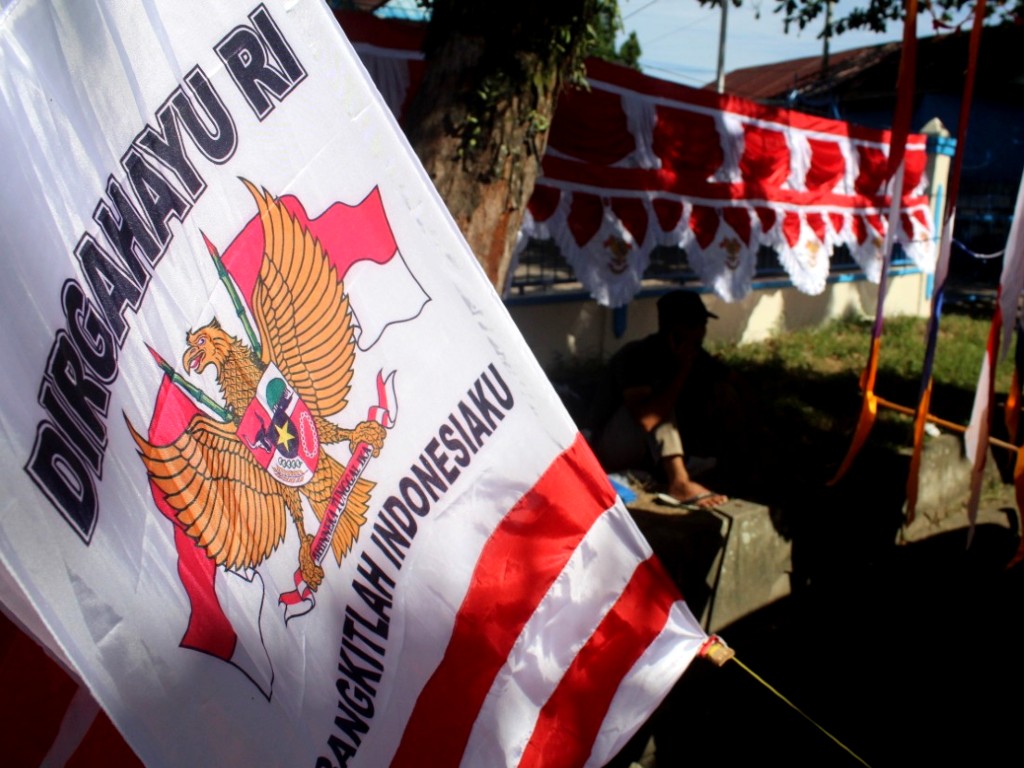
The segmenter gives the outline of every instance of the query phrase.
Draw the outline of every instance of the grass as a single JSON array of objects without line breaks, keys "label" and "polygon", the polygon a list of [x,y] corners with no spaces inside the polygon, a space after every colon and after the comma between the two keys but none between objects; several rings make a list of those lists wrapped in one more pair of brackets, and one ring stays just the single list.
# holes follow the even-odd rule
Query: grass
[{"label": "grass", "polygon": [[[803,371],[819,374],[852,373],[857,376],[866,362],[872,325],[871,320],[853,318],[833,321],[817,328],[795,331],[764,342],[739,346],[718,344],[712,350],[725,360],[742,365],[780,364],[792,371]],[[974,390],[989,331],[989,319],[953,312],[942,319],[936,350],[934,372],[935,384]],[[895,317],[885,322],[879,368],[882,375],[918,384],[924,356],[927,320],[921,318]],[[1011,370],[1008,360],[998,367],[997,388],[1008,386]]]},{"label": "grass", "polygon": [[[800,458],[827,475],[841,459],[861,406],[859,379],[868,359],[872,321],[844,318],[815,328],[797,331],[764,342],[742,345],[711,345],[712,352],[730,365],[756,394],[758,414],[781,452]],[[953,311],[942,318],[933,371],[932,414],[963,426],[969,419],[991,321],[984,317]],[[927,319],[900,317],[887,320],[882,337],[876,395],[901,405],[915,407],[919,394],[924,357]],[[911,418],[883,408],[872,440],[880,440],[894,452],[911,443]],[[1009,357],[997,366],[996,393],[1005,393],[1011,384],[1012,361]]]}]

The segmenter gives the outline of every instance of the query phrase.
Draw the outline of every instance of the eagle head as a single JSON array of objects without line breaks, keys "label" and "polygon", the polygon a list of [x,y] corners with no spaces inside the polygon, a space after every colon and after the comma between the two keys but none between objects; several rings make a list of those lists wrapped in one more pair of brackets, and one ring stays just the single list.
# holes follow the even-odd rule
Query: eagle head
[{"label": "eagle head", "polygon": [[184,368],[191,373],[202,373],[207,366],[212,364],[219,371],[224,360],[227,356],[233,341],[232,337],[223,330],[215,318],[207,325],[195,331],[190,331],[186,333],[187,348],[183,355],[182,362]]}]

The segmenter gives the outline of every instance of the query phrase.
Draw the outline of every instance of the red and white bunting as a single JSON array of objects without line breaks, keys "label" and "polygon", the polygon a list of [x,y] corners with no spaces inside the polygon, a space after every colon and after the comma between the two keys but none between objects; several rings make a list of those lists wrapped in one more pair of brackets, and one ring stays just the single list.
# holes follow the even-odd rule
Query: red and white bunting
[{"label": "red and white bunting", "polygon": [[[824,290],[836,249],[844,245],[871,282],[879,280],[891,193],[887,183],[890,132],[786,110],[655,79],[628,68],[593,59],[587,62],[589,90],[566,90],[558,100],[542,170],[524,220],[520,248],[531,238],[554,241],[596,301],[609,306],[624,305],[638,292],[654,246],[681,247],[699,278],[726,301],[737,301],[749,293],[760,247],[773,249],[789,278],[800,291],[815,295]],[[398,116],[422,76],[421,27],[338,13],[364,62]],[[925,175],[925,137],[913,134],[907,142],[904,191],[896,240],[915,266],[930,273],[936,260]]]}]

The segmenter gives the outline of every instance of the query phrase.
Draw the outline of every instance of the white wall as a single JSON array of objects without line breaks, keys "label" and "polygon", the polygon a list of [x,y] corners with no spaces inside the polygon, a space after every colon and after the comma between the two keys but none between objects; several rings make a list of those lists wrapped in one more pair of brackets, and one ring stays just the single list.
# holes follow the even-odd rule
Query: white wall
[{"label": "white wall", "polygon": [[[806,295],[782,282],[779,287],[753,290],[744,300],[730,304],[709,293],[703,294],[706,307],[720,317],[708,324],[708,340],[738,343],[756,342],[787,331],[819,325],[826,321],[851,315],[874,318],[879,286],[867,282],[858,271],[850,275],[851,280],[829,283],[819,296]],[[627,328],[621,338],[615,338],[612,311],[590,300],[514,305],[509,307],[512,316],[545,370],[598,360],[604,361],[626,342],[642,337],[656,330],[656,296],[635,299],[628,304]],[[923,273],[897,269],[891,279],[886,296],[885,317],[901,315],[927,317],[930,311],[929,277]],[[926,170],[932,206],[932,221],[936,220],[936,207],[945,201],[935,193],[946,186],[950,162],[948,153],[930,153]],[[920,130],[924,134],[949,137],[948,131],[936,117]]]},{"label": "white wall", "polygon": [[[656,296],[634,299],[628,306],[626,330],[621,339],[614,336],[612,311],[591,300],[509,306],[510,313],[543,367],[548,370],[596,360],[605,360],[626,342],[642,337],[656,330]],[[720,318],[709,322],[708,340],[738,343],[755,342],[790,330],[816,326],[831,319],[849,316],[875,317],[878,286],[862,280],[831,283],[821,295],[809,296],[789,287],[753,290],[744,300],[729,304],[710,293],[702,295],[706,306]],[[907,315],[924,317],[928,315],[927,275],[916,272],[893,277],[887,290],[885,316]]]}]

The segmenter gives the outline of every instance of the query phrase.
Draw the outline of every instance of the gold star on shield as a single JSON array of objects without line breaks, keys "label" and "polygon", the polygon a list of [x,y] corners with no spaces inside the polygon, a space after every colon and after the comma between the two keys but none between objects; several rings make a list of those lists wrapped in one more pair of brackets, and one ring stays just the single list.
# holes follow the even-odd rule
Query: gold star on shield
[{"label": "gold star on shield", "polygon": [[283,424],[274,426],[277,431],[277,444],[282,447],[286,452],[289,448],[289,443],[295,439],[288,429],[288,421]]}]

